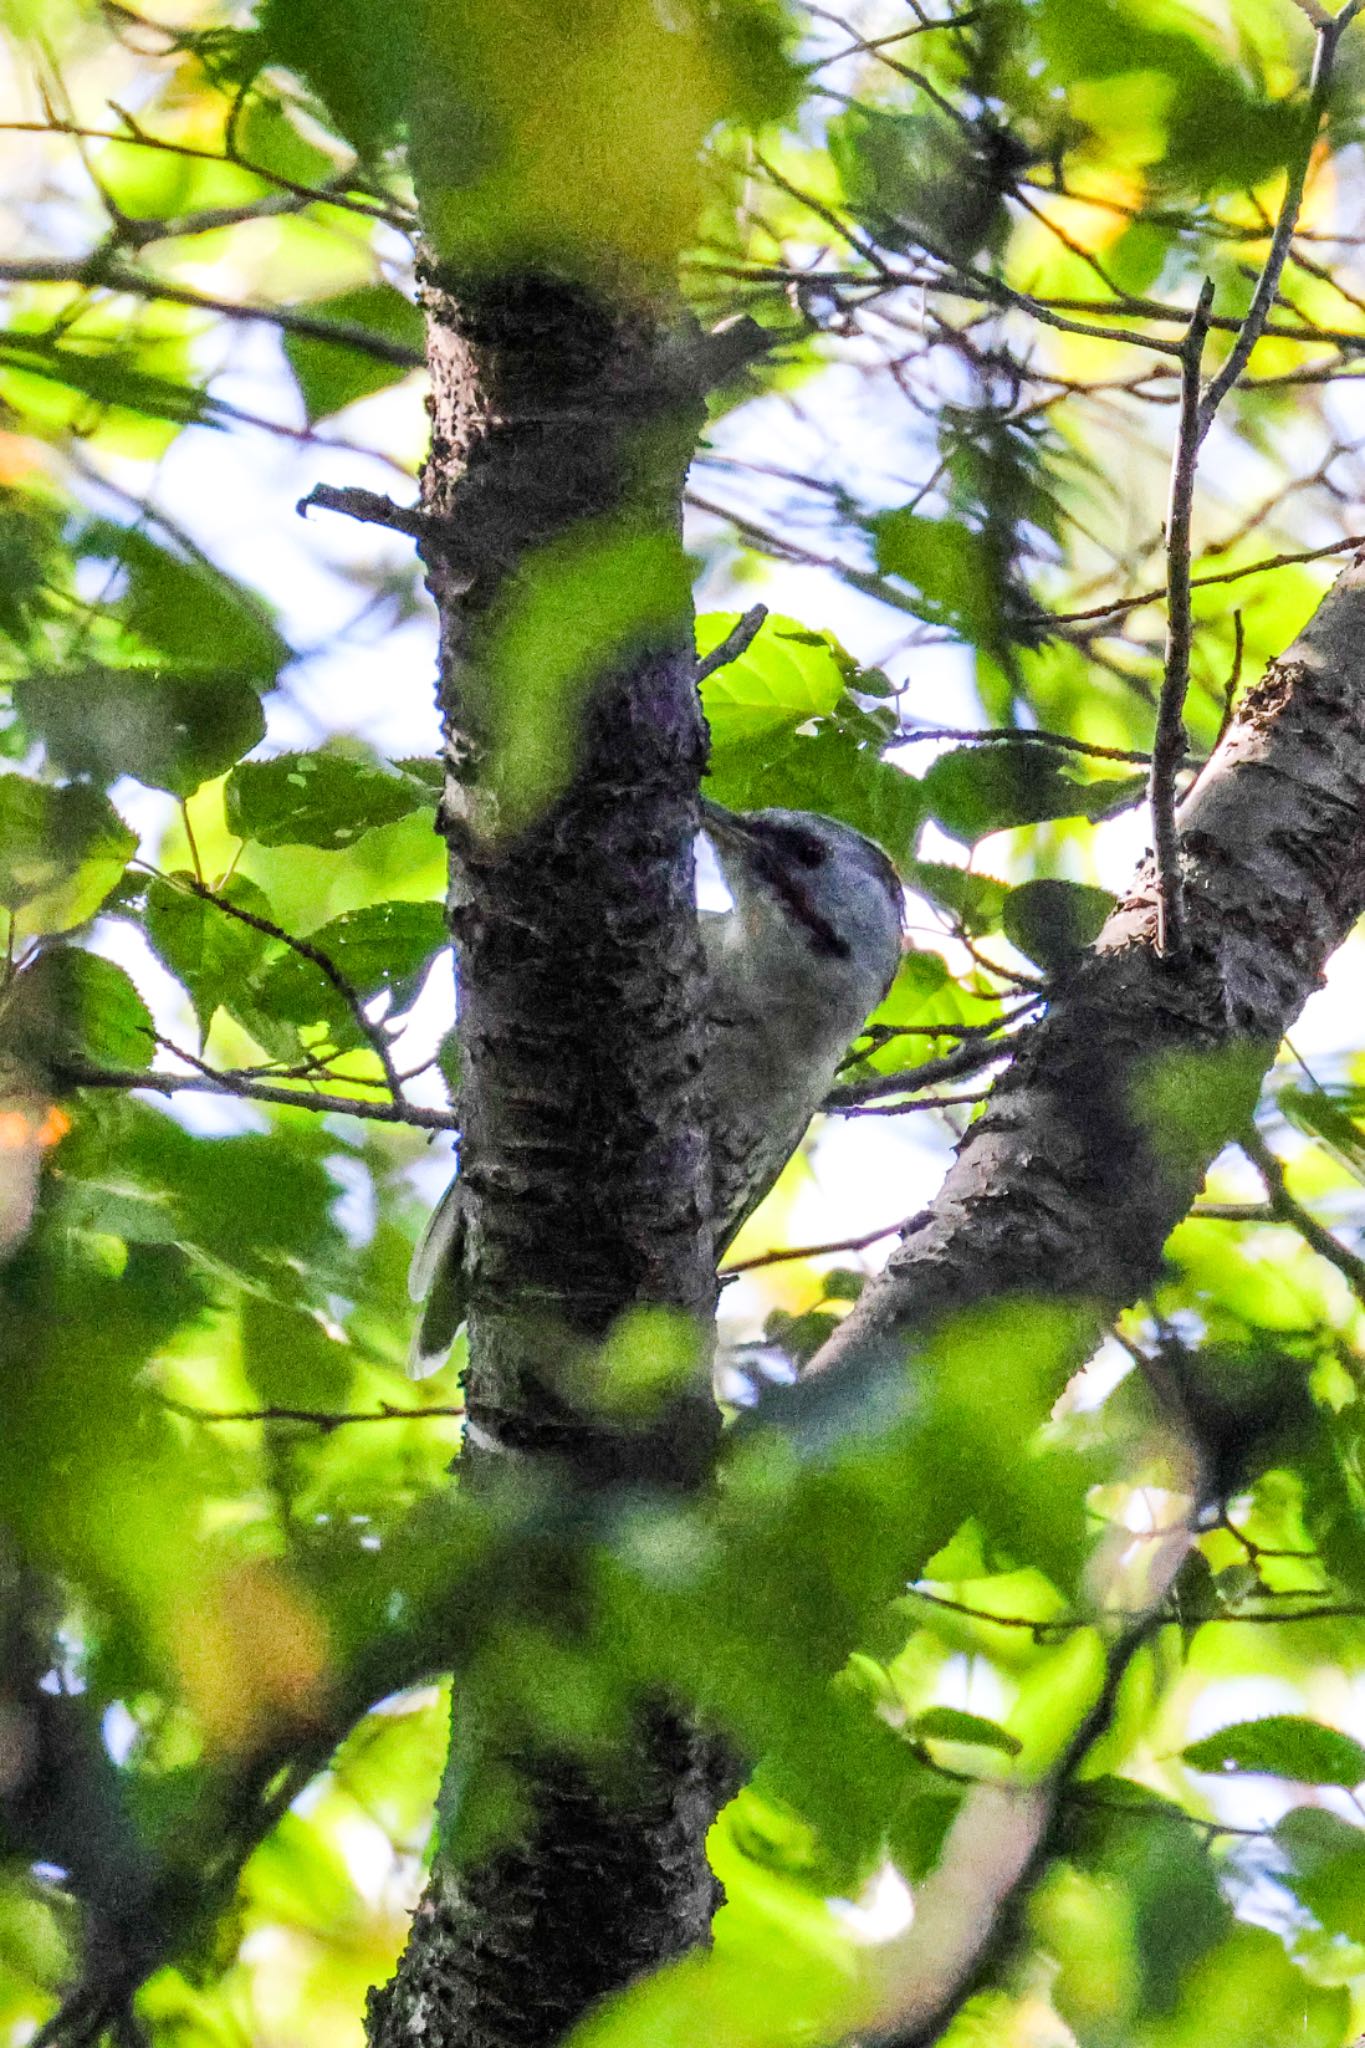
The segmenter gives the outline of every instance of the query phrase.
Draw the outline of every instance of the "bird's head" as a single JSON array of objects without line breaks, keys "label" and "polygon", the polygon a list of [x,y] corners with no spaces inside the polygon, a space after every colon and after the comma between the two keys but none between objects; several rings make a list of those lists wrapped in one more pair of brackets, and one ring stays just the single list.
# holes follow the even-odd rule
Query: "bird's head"
[{"label": "bird's head", "polygon": [[865,1001],[857,1022],[883,997],[893,978],[901,955],[904,904],[901,882],[891,861],[877,844],[847,825],[816,813],[773,809],[738,814],[703,799],[703,823],[731,894],[746,943],[770,952],[786,951],[804,962],[818,963],[821,979]]}]

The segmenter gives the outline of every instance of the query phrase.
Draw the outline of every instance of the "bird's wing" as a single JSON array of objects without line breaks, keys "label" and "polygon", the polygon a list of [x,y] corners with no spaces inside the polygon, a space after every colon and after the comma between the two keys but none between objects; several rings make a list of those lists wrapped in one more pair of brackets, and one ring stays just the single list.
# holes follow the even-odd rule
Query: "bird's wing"
[{"label": "bird's wing", "polygon": [[431,1215],[414,1252],[408,1275],[409,1296],[424,1306],[414,1333],[408,1364],[409,1377],[419,1379],[427,1377],[444,1365],[459,1328],[465,1319],[464,1252],[465,1217],[459,1177],[451,1181]]}]

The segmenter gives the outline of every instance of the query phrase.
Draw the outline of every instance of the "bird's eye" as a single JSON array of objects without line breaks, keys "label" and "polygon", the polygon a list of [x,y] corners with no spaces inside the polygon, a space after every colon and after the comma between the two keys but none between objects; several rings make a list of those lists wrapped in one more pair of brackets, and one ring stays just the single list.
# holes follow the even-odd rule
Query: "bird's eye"
[{"label": "bird's eye", "polygon": [[813,834],[799,831],[790,835],[790,853],[799,865],[811,869],[824,865],[828,850],[823,841]]}]

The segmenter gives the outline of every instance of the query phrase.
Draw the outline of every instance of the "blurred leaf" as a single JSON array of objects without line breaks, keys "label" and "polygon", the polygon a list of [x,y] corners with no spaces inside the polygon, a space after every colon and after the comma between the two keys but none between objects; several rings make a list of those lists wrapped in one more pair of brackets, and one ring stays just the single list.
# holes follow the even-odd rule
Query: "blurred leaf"
[{"label": "blurred leaf", "polygon": [[1146,788],[1143,776],[1078,781],[1061,768],[1045,748],[1028,743],[960,747],[937,758],[922,782],[929,812],[953,836],[969,843],[998,830],[1055,819],[1077,817],[1099,820],[1127,807]]},{"label": "blurred leaf", "polygon": [[1004,934],[1018,950],[1050,972],[1067,967],[1096,940],[1115,904],[1115,898],[1107,891],[1087,885],[1048,878],[1036,878],[1011,889],[1004,903],[1002,922]]},{"label": "blurred leaf", "polygon": [[152,1017],[129,975],[115,962],[77,947],[59,946],[46,949],[18,976],[6,1014],[8,1041],[24,1060],[41,1070],[46,1064],[74,1058],[113,1068],[146,1069],[151,1065],[155,1047]]},{"label": "blurred leaf", "polygon": [[354,1372],[354,1359],[336,1329],[328,1330],[317,1316],[307,1310],[249,1296],[242,1303],[242,1353],[244,1370],[255,1395],[267,1406],[345,1409]]},{"label": "blurred leaf", "polygon": [[1255,1046],[1235,1045],[1203,1052],[1169,1052],[1143,1062],[1132,1084],[1132,1109],[1162,1160],[1175,1170],[1186,1170],[1206,1162],[1252,1118],[1264,1069],[1264,1056]]},{"label": "blurred leaf", "polygon": [[121,563],[128,583],[120,606],[124,627],[149,650],[155,650],[171,664],[217,676],[227,672],[240,679],[251,679],[261,691],[273,685],[281,668],[291,657],[291,650],[270,619],[261,600],[216,567],[201,558],[182,559],[139,529],[97,519],[87,523],[81,534],[82,551],[90,557]]},{"label": "blurred leaf", "polygon": [[1297,96],[1273,98],[1263,77],[1243,75],[1218,47],[1203,23],[1121,0],[1046,0],[1038,15],[1039,38],[1053,78],[1072,87],[1072,105],[1103,130],[1110,120],[1123,121],[1122,99],[1077,93],[1079,83],[1092,81],[1110,88],[1124,80],[1140,80],[1148,123],[1154,120],[1165,137],[1157,168],[1163,184],[1202,195],[1212,191],[1240,191],[1262,183],[1285,164],[1301,135],[1303,111]]},{"label": "blurred leaf", "polygon": [[1329,1933],[1343,1936],[1352,1941],[1365,1943],[1365,1832],[1324,1809],[1304,1806],[1292,1808],[1275,1826],[1272,1837],[1289,1862],[1289,1874],[1283,1881]]},{"label": "blurred leaf", "polygon": [[1305,1783],[1335,1785],[1350,1790],[1365,1780],[1365,1747],[1346,1734],[1309,1719],[1287,1715],[1274,1715],[1229,1726],[1181,1751],[1182,1760],[1197,1770],[1212,1772],[1263,1772]]},{"label": "blurred leaf", "polygon": [[508,580],[491,632],[486,675],[492,744],[486,779],[500,829],[511,833],[525,826],[566,784],[577,761],[580,723],[593,689],[611,668],[676,641],[688,620],[688,571],[675,537],[661,529],[624,523],[584,521],[565,538],[549,544],[522,562],[517,578]]},{"label": "blurred leaf", "polygon": [[878,515],[872,526],[879,568],[909,585],[919,598],[919,616],[932,623],[948,626],[972,644],[992,644],[998,633],[997,583],[983,538],[956,520],[930,518],[907,509]]},{"label": "blurred leaf", "polygon": [[[302,396],[309,423],[332,416],[355,401],[403,380],[412,371],[400,363],[387,363],[342,341],[331,342],[291,332],[284,334],[282,346]],[[364,330],[386,340],[402,344],[421,354],[424,337],[423,316],[411,300],[387,284],[361,287],[305,306],[309,315]]]},{"label": "blurred leaf", "polygon": [[306,753],[286,753],[261,762],[241,762],[228,777],[225,799],[228,828],[239,836],[267,846],[300,844],[328,848],[347,847],[364,833],[427,808],[431,794],[420,780],[377,763],[335,752],[320,750]]},{"label": "blurred leaf", "polygon": [[205,781],[225,771],[264,737],[265,727],[257,679],[229,670],[172,669],[148,665],[116,669],[93,667],[82,670],[35,672],[15,682],[15,703],[31,732],[44,742],[53,765],[70,774],[90,776],[107,784],[124,775],[187,797]]},{"label": "blurred leaf", "polygon": [[961,923],[970,935],[980,935],[999,927],[1005,905],[1013,893],[1007,884],[949,863],[914,861],[905,870],[907,883]]},{"label": "blurred leaf", "polygon": [[967,1744],[993,1749],[1010,1756],[1019,1754],[1023,1746],[1017,1738],[993,1721],[955,1708],[941,1706],[928,1709],[916,1717],[913,1730],[919,1738]]},{"label": "blurred leaf", "polygon": [[12,912],[16,937],[65,931],[88,921],[117,884],[137,846],[137,838],[104,796],[84,784],[42,784],[13,773],[0,775],[0,906]]}]

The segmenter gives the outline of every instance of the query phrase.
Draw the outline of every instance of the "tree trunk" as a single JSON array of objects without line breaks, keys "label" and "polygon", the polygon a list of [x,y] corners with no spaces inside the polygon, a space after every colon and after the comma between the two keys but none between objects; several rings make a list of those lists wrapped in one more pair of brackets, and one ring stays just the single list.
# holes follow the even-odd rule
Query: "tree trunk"
[{"label": "tree trunk", "polygon": [[[451,849],[451,917],[459,981],[463,1176],[469,1227],[470,1346],[463,1484],[489,1489],[509,1472],[549,1475],[557,1521],[608,1484],[693,1489],[709,1471],[718,1424],[706,1358],[647,1417],[630,1422],[594,1406],[589,1391],[601,1341],[622,1313],[638,1303],[677,1308],[704,1329],[715,1298],[705,1141],[697,1109],[700,1046],[693,850],[705,736],[696,690],[692,616],[679,530],[682,484],[702,405],[677,368],[689,355],[666,321],[541,276],[485,280],[459,291],[432,275],[426,281],[433,432],[423,491],[430,527],[422,548],[441,621],[441,691],[448,773],[441,821]],[[704,1847],[715,1804],[706,1745],[667,1711],[645,1714],[618,1765],[619,1798],[543,1743],[508,1757],[457,1686],[451,1763],[442,1797],[442,1852],[397,1976],[370,2013],[373,2043],[554,2043],[594,1998],[706,1938],[715,1896]],[[460,1868],[454,1858],[471,1780],[505,1766],[516,1770],[529,1810],[519,1840]],[[572,758],[569,782],[536,811],[500,768],[538,716],[553,742],[550,774]],[[583,610],[603,600],[586,560],[625,565],[607,581],[628,626],[604,653]],[[550,1567],[551,1629],[573,1629],[575,1554],[571,1532]],[[635,560],[677,594],[631,626],[628,580]],[[552,670],[567,635],[583,642],[577,671],[547,702],[541,660]],[[526,638],[526,618],[549,612],[550,632]]]}]

